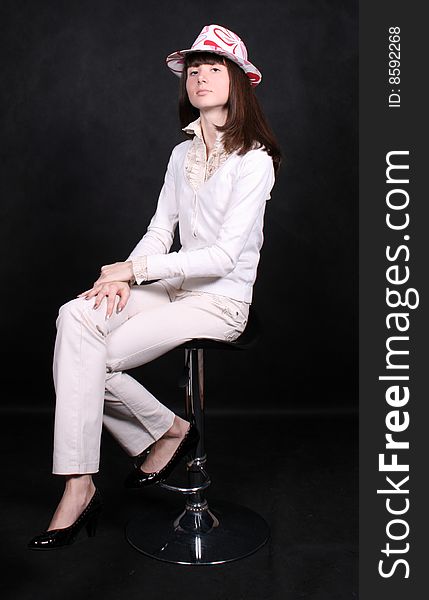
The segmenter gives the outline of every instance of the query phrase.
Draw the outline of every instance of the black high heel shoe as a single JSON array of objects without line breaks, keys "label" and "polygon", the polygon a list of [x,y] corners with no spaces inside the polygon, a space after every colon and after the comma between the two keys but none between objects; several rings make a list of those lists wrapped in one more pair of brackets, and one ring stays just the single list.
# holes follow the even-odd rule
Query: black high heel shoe
[{"label": "black high heel shoe", "polygon": [[85,527],[89,538],[95,536],[99,516],[102,508],[101,497],[97,488],[89,503],[73,524],[68,527],[59,529],[55,529],[43,532],[32,539],[28,544],[28,548],[34,550],[49,550],[71,545],[76,539],[82,528]]},{"label": "black high heel shoe", "polygon": [[183,439],[172,457],[164,467],[158,471],[150,473],[143,472],[138,465],[133,471],[131,471],[125,480],[124,485],[127,488],[137,489],[158,483],[165,480],[184,457],[196,448],[200,438],[198,431],[194,424],[191,424]]}]

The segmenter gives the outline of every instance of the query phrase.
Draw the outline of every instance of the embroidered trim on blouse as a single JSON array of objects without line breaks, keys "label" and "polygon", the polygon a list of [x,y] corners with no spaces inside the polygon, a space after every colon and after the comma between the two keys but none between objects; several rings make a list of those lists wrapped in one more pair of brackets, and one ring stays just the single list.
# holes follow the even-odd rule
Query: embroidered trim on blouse
[{"label": "embroidered trim on blouse", "polygon": [[137,256],[130,259],[132,263],[133,274],[136,282],[139,284],[143,281],[148,281],[147,264],[147,258],[145,254],[141,256]]},{"label": "embroidered trim on blouse", "polygon": [[208,158],[206,156],[206,146],[203,139],[200,121],[200,117],[197,120],[189,124],[183,131],[195,134],[186,156],[185,165],[185,172],[188,181],[195,191],[217,171],[227,159],[229,155],[225,150],[222,143],[222,133],[218,133],[213,149]]}]

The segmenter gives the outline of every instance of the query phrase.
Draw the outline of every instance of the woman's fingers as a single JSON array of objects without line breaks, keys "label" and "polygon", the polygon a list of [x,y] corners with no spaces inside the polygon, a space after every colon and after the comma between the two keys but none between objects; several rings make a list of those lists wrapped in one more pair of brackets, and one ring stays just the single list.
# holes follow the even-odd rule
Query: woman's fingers
[{"label": "woman's fingers", "polygon": [[93,283],[93,287],[77,295],[77,297],[86,297],[86,299],[91,299],[89,298],[93,297],[99,293],[102,287],[102,284],[97,284],[97,282]]},{"label": "woman's fingers", "polygon": [[85,297],[86,300],[96,297],[93,307],[93,309],[97,309],[106,296],[107,299],[106,308],[106,319],[110,318],[113,313],[116,296],[121,297],[117,305],[116,312],[117,313],[121,312],[125,306],[130,296],[130,288],[127,282],[115,282],[113,283],[99,284],[94,284],[93,288],[81,293],[76,297]]},{"label": "woman's fingers", "polygon": [[107,298],[106,309],[106,319],[110,318],[113,313],[116,297],[116,296],[120,296],[120,300],[118,303],[116,312],[119,313],[123,308],[128,300],[130,293],[129,287],[127,283],[120,282],[116,282],[111,284],[105,284],[99,289],[93,308],[97,309],[105,297]]},{"label": "woman's fingers", "polygon": [[97,288],[92,288],[89,290],[87,290],[78,295],[77,297],[86,297],[87,300],[90,300],[89,299],[97,294],[100,288],[98,285]]},{"label": "woman's fingers", "polygon": [[[97,309],[100,305],[104,298],[104,297],[109,296],[110,292],[110,286],[106,285],[105,285],[100,288],[99,287],[99,291],[92,295],[96,295],[96,299],[93,306],[94,309]],[[113,297],[113,299],[116,293],[117,292],[114,292]]]},{"label": "woman's fingers", "polygon": [[120,297],[116,310],[117,313],[121,312],[125,306],[129,298],[130,294],[130,289],[128,285],[128,283],[125,288],[125,285],[122,289],[117,292]]},{"label": "woman's fingers", "polygon": [[114,305],[116,296],[116,291],[112,292],[113,291],[109,291],[107,295],[106,293],[107,298],[106,319],[110,318],[113,312]]}]

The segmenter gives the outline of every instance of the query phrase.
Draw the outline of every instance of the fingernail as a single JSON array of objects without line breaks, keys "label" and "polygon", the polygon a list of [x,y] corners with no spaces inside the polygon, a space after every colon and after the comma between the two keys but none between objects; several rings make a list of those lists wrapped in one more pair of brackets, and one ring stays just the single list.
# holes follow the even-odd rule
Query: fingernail
[{"label": "fingernail", "polygon": [[117,313],[121,312],[122,311],[122,307],[118,307],[117,309]]},{"label": "fingernail", "polygon": [[110,319],[110,316],[112,315],[106,315],[106,320]]}]

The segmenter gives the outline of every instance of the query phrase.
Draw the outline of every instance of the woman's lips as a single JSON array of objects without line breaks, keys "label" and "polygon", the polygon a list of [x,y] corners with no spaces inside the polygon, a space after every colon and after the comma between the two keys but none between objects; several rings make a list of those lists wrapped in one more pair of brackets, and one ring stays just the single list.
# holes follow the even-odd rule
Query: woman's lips
[{"label": "woman's lips", "polygon": [[195,93],[198,95],[204,95],[211,92],[209,91],[211,90],[200,90]]}]

